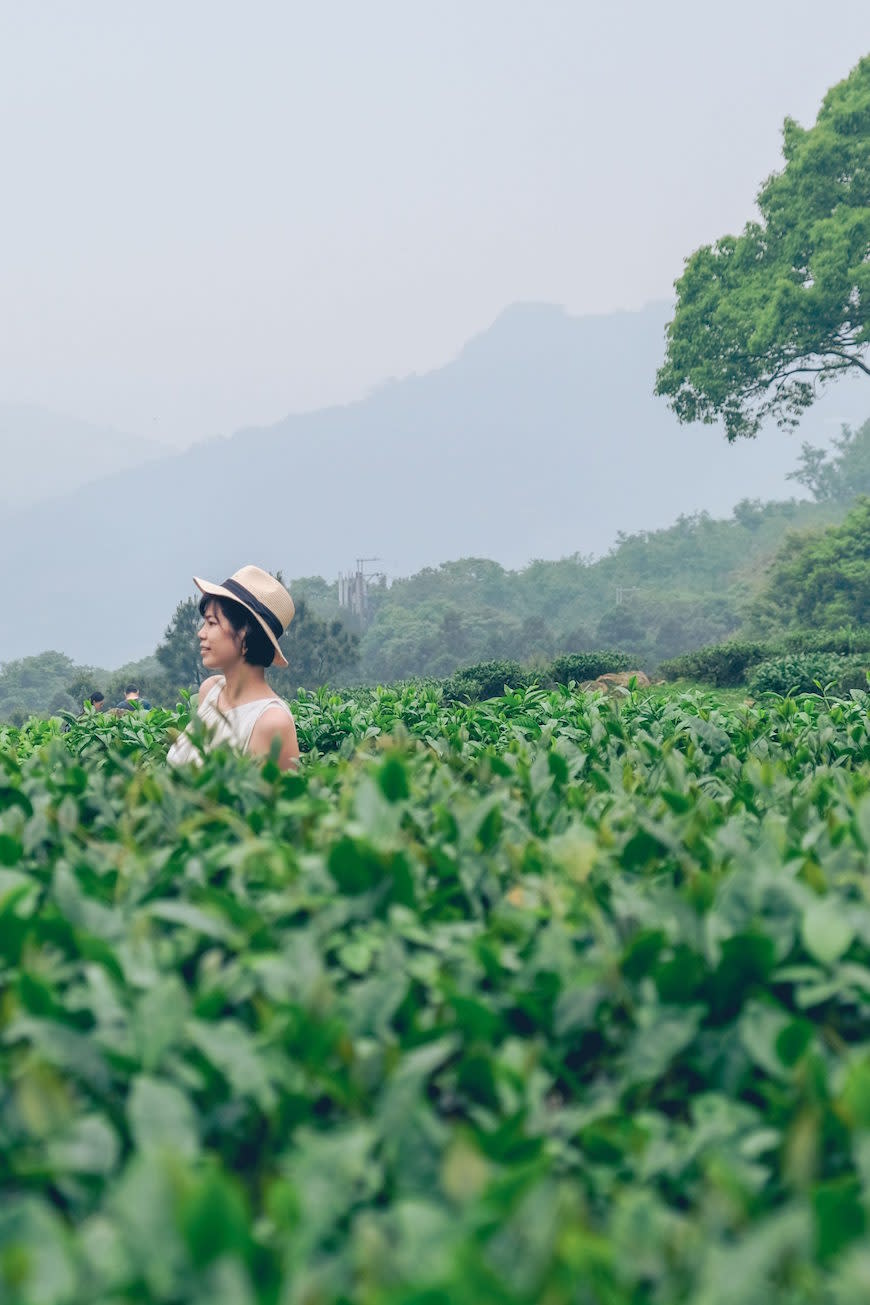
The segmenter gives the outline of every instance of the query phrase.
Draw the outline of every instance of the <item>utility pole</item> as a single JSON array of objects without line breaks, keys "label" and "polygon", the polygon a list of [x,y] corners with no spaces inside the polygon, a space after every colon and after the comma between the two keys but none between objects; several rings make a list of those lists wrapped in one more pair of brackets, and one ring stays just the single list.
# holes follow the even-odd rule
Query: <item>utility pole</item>
[{"label": "utility pole", "polygon": [[369,572],[365,570],[366,564],[381,561],[378,557],[357,558],[353,572],[339,573],[338,580],[338,604],[356,616],[361,625],[365,625],[368,617],[369,581],[383,577],[383,572]]}]

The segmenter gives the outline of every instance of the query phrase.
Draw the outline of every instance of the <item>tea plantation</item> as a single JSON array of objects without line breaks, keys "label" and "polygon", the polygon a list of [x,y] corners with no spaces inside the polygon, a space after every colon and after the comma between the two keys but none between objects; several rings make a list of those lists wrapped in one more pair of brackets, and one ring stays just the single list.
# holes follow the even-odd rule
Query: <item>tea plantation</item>
[{"label": "tea plantation", "polygon": [[549,693],[532,687],[472,706],[444,702],[434,689],[381,690],[351,698],[304,695],[294,708],[305,759],[296,776],[217,752],[200,772],[168,772],[164,751],[184,712],[0,731],[0,1301],[9,1305],[413,1305],[867,1305],[870,1287],[870,724],[867,693],[739,702],[694,691],[600,696],[568,686]]}]

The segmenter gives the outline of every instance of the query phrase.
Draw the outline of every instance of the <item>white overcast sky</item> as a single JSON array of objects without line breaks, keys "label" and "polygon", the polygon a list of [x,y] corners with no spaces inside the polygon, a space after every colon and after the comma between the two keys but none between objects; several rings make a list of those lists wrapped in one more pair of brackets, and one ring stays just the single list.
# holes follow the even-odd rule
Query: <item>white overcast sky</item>
[{"label": "white overcast sky", "polygon": [[604,312],[666,298],[690,250],[744,224],[762,179],[779,165],[781,120],[788,114],[811,125],[825,91],[870,50],[870,2],[843,0],[825,10],[816,0],[612,0],[591,4],[576,0],[305,0],[0,0],[0,295],[0,399],[31,402],[177,444],[359,395],[383,379],[441,365],[513,300],[548,300],[581,314]]}]

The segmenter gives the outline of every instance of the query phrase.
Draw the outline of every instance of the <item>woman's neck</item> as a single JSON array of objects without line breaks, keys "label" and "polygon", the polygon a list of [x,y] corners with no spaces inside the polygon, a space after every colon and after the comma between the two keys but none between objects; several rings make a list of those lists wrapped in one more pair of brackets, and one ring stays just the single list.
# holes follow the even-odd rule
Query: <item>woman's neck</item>
[{"label": "woman's neck", "polygon": [[264,668],[250,665],[244,661],[222,672],[226,681],[221,692],[225,706],[232,707],[241,703],[254,700],[258,696],[267,696],[269,686],[265,679]]}]

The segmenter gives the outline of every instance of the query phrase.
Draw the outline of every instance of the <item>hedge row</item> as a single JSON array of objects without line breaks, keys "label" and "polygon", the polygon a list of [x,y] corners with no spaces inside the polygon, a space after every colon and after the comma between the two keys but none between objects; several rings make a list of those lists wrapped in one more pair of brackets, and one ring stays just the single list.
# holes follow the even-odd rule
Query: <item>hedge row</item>
[{"label": "hedge row", "polygon": [[805,652],[789,654],[759,663],[749,676],[748,687],[752,693],[773,692],[781,694],[826,691],[836,696],[846,696],[851,689],[866,689],[870,660],[857,656],[847,657],[832,653],[817,653]]},{"label": "hedge row", "polygon": [[479,663],[459,670],[444,682],[444,698],[453,701],[482,701],[501,695],[505,688],[517,690],[535,683],[546,686],[593,680],[601,675],[631,669],[634,664],[632,656],[617,650],[596,650],[559,655],[548,665],[536,668],[523,667],[520,663],[510,660],[496,660]]},{"label": "hedge row", "polygon": [[[870,651],[870,629],[844,629],[825,632],[801,632],[777,642],[745,641],[734,640],[693,650],[662,663],[658,670],[665,679],[672,680],[684,678],[701,681],[720,687],[730,687],[745,684],[754,668],[764,663],[782,660],[800,654],[829,654],[850,659]],[[836,672],[847,671],[851,668],[839,665]]]}]

